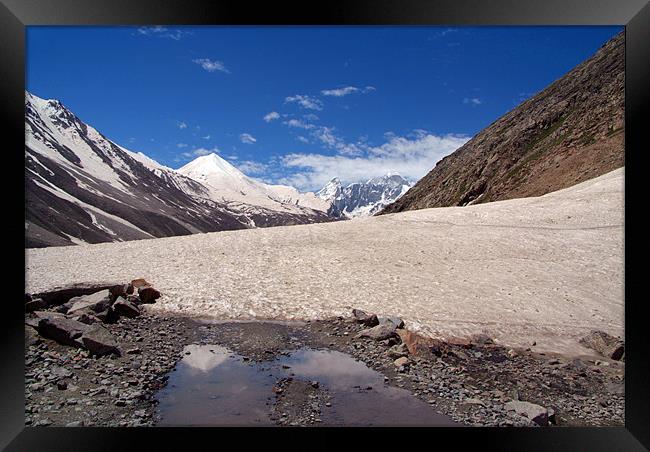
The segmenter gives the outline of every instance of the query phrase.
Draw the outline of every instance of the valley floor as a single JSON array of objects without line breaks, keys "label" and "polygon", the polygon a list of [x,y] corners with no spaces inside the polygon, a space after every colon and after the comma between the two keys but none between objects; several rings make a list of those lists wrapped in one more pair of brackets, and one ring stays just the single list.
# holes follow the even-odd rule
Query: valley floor
[{"label": "valley floor", "polygon": [[532,349],[574,355],[589,354],[576,341],[594,328],[622,337],[624,321],[623,289],[624,171],[623,167],[598,178],[540,197],[511,200],[473,206],[420,210],[342,222],[222,232],[116,243],[26,250],[26,292],[42,292],[61,285],[83,281],[125,281],[142,276],[164,294],[151,309],[190,316],[229,319],[320,319],[348,314],[352,308],[401,316],[410,330],[437,337],[464,336],[485,332],[501,344]]}]

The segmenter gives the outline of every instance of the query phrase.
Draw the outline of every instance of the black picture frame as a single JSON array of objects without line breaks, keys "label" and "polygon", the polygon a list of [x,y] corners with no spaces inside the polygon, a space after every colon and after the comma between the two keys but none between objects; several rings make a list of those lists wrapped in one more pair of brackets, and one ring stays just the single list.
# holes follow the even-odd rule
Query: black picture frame
[{"label": "black picture frame", "polygon": [[[648,112],[650,104],[648,89],[650,78],[650,6],[646,0],[449,0],[427,1],[350,0],[346,1],[278,2],[171,0],[2,0],[0,7],[0,79],[2,123],[7,127],[4,136],[3,197],[6,205],[4,222],[5,266],[5,287],[2,314],[4,321],[0,373],[0,385],[3,393],[0,414],[0,446],[12,451],[153,449],[176,450],[189,447],[188,440],[207,441],[208,447],[230,447],[223,442],[225,437],[247,446],[255,435],[265,440],[269,430],[252,431],[212,429],[24,428],[24,312],[19,300],[24,294],[19,282],[24,276],[25,264],[24,241],[19,239],[24,233],[24,193],[21,188],[23,158],[17,150],[24,146],[25,26],[33,25],[344,25],[624,25],[626,32],[625,140],[625,296],[626,384],[625,427],[520,429],[516,428],[466,428],[421,430],[420,446],[413,442],[412,432],[363,432],[354,434],[367,444],[380,437],[385,448],[391,438],[397,447],[441,447],[447,439],[453,447],[474,446],[486,450],[646,450],[650,445],[650,412],[648,408],[649,360],[644,345],[649,343],[645,328],[645,262],[649,252],[644,215],[648,196],[643,173],[647,168]],[[301,435],[321,432],[328,435],[326,447],[346,445],[330,438],[331,429],[299,430],[273,429],[273,433],[283,435],[281,444],[308,448],[317,444]]]}]

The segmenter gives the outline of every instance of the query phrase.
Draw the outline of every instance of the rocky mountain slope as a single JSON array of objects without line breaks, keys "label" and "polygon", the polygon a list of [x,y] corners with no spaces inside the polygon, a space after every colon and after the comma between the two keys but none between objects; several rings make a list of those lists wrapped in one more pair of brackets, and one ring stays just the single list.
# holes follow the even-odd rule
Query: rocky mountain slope
[{"label": "rocky mountain slope", "polygon": [[388,213],[433,207],[456,206],[540,195],[570,186],[601,175],[624,165],[624,36],[623,32],[609,41],[590,58],[542,91],[496,121],[455,152],[439,161],[435,167],[400,199],[379,212]]},{"label": "rocky mountain slope", "polygon": [[25,105],[25,174],[26,208],[25,212],[26,248],[129,240],[265,226],[308,223],[328,220],[326,213],[279,200],[270,200],[262,205],[253,204],[259,199],[242,197],[232,202],[214,196],[213,187],[157,163],[143,154],[132,152],[110,141],[95,129],[82,121],[58,101],[42,99],[26,92]]},{"label": "rocky mountain slope", "polygon": [[344,187],[338,178],[334,178],[315,195],[328,203],[328,215],[337,218],[350,218],[373,215],[386,206],[403,196],[413,184],[397,174],[389,174],[384,176],[374,178],[362,183],[354,183]]}]

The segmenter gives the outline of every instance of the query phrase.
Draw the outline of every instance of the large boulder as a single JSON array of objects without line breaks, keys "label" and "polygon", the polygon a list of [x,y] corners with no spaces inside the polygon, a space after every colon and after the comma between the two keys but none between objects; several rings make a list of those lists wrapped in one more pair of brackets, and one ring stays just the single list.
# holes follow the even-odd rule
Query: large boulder
[{"label": "large boulder", "polygon": [[541,406],[533,403],[522,401],[514,400],[504,404],[504,409],[507,411],[514,411],[518,414],[523,416],[531,420],[541,426],[548,426],[548,410]]},{"label": "large boulder", "polygon": [[439,357],[448,349],[443,341],[425,337],[405,329],[397,329],[396,331],[402,342],[407,347],[409,354],[416,356],[424,356],[432,354]]},{"label": "large boulder", "polygon": [[35,298],[37,299],[32,299],[28,301],[26,301],[25,306],[25,311],[28,312],[33,312],[33,311],[46,309],[48,307],[48,303],[44,300],[41,298]]},{"label": "large boulder", "polygon": [[35,311],[30,315],[38,321],[41,319],[46,318],[48,319],[53,318],[67,318],[64,314],[56,312],[48,311]]},{"label": "large boulder", "polygon": [[111,333],[104,327],[98,324],[94,324],[88,327],[81,338],[82,342],[85,347],[92,355],[101,356],[112,353],[120,356],[121,352],[115,339]]},{"label": "large boulder", "polygon": [[404,321],[401,318],[393,316],[390,316],[386,317],[380,317],[378,318],[379,324],[391,323],[395,325],[395,329],[396,328],[400,329],[405,327]]},{"label": "large boulder", "polygon": [[376,314],[367,313],[364,311],[357,309],[353,309],[352,313],[354,318],[357,322],[369,327],[373,327],[379,324],[378,318]]},{"label": "large boulder", "polygon": [[89,330],[89,326],[80,322],[57,315],[57,313],[48,313],[53,315],[41,314],[39,320],[37,330],[41,336],[52,339],[62,344],[80,348],[83,348],[84,344],[81,340],[81,336]]},{"label": "large boulder", "polygon": [[371,328],[365,329],[359,332],[356,336],[357,338],[361,338],[365,337],[376,340],[384,340],[399,336],[396,332],[397,326],[392,322],[385,322]]},{"label": "large boulder", "polygon": [[45,292],[31,294],[32,298],[41,298],[48,303],[49,306],[60,305],[70,300],[71,298],[85,295],[89,295],[103,290],[110,289],[117,286],[123,286],[123,284],[106,282],[85,282],[61,286]]},{"label": "large boulder", "polygon": [[154,303],[161,296],[160,292],[151,286],[138,287],[138,294],[141,303],[148,303],[146,304]]},{"label": "large boulder", "polygon": [[594,350],[603,356],[607,357],[614,360],[620,360],[623,358],[625,349],[623,341],[619,338],[614,337],[602,331],[591,331],[593,332],[579,340],[579,343]]},{"label": "large boulder", "polygon": [[131,281],[130,285],[136,289],[140,288],[141,287],[148,287],[152,285],[143,278],[138,278]]},{"label": "large boulder", "polygon": [[89,325],[96,323],[101,323],[101,319],[100,319],[94,315],[88,313],[84,313],[79,316],[74,318],[74,320],[76,320],[82,323]]},{"label": "large boulder", "polygon": [[80,315],[83,313],[97,313],[105,311],[111,306],[112,300],[111,294],[109,288],[89,295],[87,295],[71,298],[65,305],[69,306],[66,315]]},{"label": "large boulder", "polygon": [[139,308],[134,304],[121,297],[119,297],[115,302],[112,307],[118,314],[131,318],[141,315]]},{"label": "large boulder", "polygon": [[114,286],[109,289],[110,294],[115,301],[119,297],[125,297],[130,294],[133,294],[134,290],[133,284],[123,284]]},{"label": "large boulder", "polygon": [[92,314],[104,323],[115,323],[119,318],[119,314],[111,305],[103,311]]}]

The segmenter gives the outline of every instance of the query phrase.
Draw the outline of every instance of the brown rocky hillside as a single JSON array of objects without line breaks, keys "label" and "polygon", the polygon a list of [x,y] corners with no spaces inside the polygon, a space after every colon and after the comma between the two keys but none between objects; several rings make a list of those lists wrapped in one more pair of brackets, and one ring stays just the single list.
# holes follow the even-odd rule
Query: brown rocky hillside
[{"label": "brown rocky hillside", "polygon": [[435,207],[466,205],[514,198],[536,196],[564,188],[601,175],[624,165],[624,34],[620,33],[605,44],[591,57],[545,89],[493,123],[456,151],[438,162],[434,168],[401,198],[384,209],[379,214]]}]

